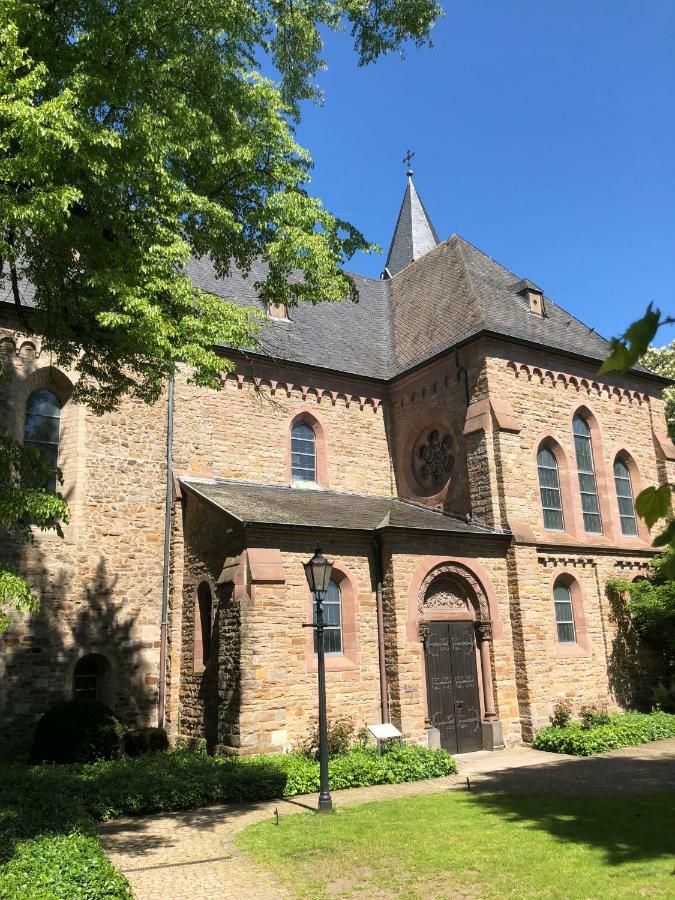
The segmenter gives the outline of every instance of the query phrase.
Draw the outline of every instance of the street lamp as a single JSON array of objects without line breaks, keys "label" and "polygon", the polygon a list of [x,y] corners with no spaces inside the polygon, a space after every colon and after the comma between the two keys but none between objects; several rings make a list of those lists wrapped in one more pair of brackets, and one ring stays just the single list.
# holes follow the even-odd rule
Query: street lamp
[{"label": "street lamp", "polygon": [[333,809],[328,780],[328,760],[325,669],[323,603],[324,597],[329,585],[333,564],[326,559],[318,548],[309,562],[303,563],[309,588],[313,596],[316,614],[314,623],[309,626],[315,629],[317,644],[318,668],[319,712],[320,790],[318,808],[321,811]]}]

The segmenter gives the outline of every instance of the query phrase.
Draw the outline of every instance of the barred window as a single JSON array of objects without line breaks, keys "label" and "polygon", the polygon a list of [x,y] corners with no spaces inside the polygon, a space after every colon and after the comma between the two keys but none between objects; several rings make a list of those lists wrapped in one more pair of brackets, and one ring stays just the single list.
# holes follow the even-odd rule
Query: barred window
[{"label": "barred window", "polygon": [[[40,450],[43,457],[48,464],[56,468],[58,460],[61,406],[56,396],[50,391],[46,389],[39,389],[29,395],[26,406],[26,415],[24,431],[24,446],[33,446]],[[55,471],[45,486],[48,491],[56,493],[57,479]]]},{"label": "barred window", "polygon": [[537,462],[540,491],[540,496],[544,520],[544,527],[548,530],[564,531],[564,523],[560,485],[557,461],[553,453],[546,446],[541,446],[537,455]]},{"label": "barred window", "polygon": [[599,505],[595,472],[590,428],[582,416],[576,414],[573,420],[573,430],[583,517],[585,530],[589,533],[602,533],[602,524]]},{"label": "barred window", "polygon": [[[341,654],[343,650],[342,627],[342,603],[340,589],[335,582],[331,580],[323,602],[324,636],[324,651],[328,654]],[[314,652],[318,652],[318,638],[315,631],[314,642]],[[316,625],[316,605],[313,603],[313,620]]]},{"label": "barred window", "polygon": [[554,601],[557,631],[557,638],[559,643],[575,643],[576,637],[571,591],[568,585],[558,582],[554,587]]},{"label": "barred window", "polygon": [[638,534],[630,473],[628,467],[621,459],[617,458],[614,463],[614,476],[622,533],[625,535],[634,536]]},{"label": "barred window", "polygon": [[291,464],[292,480],[299,481],[316,482],[316,437],[313,429],[304,420],[294,423],[291,434]]}]

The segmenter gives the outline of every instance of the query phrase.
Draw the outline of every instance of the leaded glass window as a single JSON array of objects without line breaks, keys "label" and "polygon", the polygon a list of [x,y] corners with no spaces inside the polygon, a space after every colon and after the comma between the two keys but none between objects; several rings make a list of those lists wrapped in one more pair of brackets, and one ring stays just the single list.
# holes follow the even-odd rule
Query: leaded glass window
[{"label": "leaded glass window", "polygon": [[564,531],[564,523],[557,461],[553,453],[547,447],[541,446],[537,455],[537,461],[541,503],[544,517],[544,527],[548,530]]},{"label": "leaded glass window", "polygon": [[[24,446],[32,446],[38,448],[47,463],[53,467],[57,466],[58,458],[61,406],[55,395],[47,389],[40,389],[35,391],[29,396],[26,407],[26,416],[24,432]],[[50,478],[46,485],[48,491],[55,492],[57,485],[56,472]]]},{"label": "leaded glass window", "polygon": [[617,458],[614,463],[614,475],[621,525],[622,534],[634,536],[638,534],[631,481],[629,469],[623,461]]},{"label": "leaded glass window", "polygon": [[570,588],[566,584],[558,583],[554,586],[554,601],[557,631],[557,638],[560,643],[574,643],[576,639],[572,599]]},{"label": "leaded glass window", "polygon": [[585,531],[589,533],[602,533],[602,526],[595,473],[590,429],[587,423],[580,415],[576,415],[573,420],[573,428],[580,492]]},{"label": "leaded glass window", "polygon": [[[342,628],[341,601],[341,593],[337,584],[331,580],[323,602],[324,636],[324,652],[328,654],[339,654],[343,653]],[[318,649],[318,639],[315,631],[314,644],[315,654]],[[313,620],[316,625],[316,607],[313,603]]]},{"label": "leaded glass window", "polygon": [[316,437],[312,427],[301,421],[294,424],[291,435],[291,458],[292,480],[299,481],[316,482]]}]

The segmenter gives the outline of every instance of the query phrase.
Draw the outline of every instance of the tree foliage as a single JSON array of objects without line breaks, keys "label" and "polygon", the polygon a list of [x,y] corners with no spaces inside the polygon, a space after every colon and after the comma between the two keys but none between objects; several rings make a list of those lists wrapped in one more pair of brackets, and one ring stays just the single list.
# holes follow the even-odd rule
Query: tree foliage
[{"label": "tree foliage", "polygon": [[[673,318],[664,315],[650,303],[644,315],[629,326],[622,336],[611,339],[610,354],[599,370],[600,373],[611,372],[627,373],[639,362],[649,367],[649,362],[655,359],[662,368],[660,374],[671,377],[673,360],[668,355],[674,347],[657,349],[651,346],[658,329],[664,325],[675,323]],[[649,486],[638,495],[635,502],[636,511],[650,528],[662,519],[666,524],[654,539],[653,545],[657,547],[668,547],[670,551],[675,551],[675,519],[672,515],[672,496],[675,491],[675,485],[667,483],[657,486]],[[675,579],[675,552],[669,552],[664,556],[661,570],[665,578]],[[668,418],[668,399],[666,395],[666,417]],[[668,419],[669,429],[672,422]]]},{"label": "tree foliage", "polygon": [[[441,7],[433,0],[0,0],[0,297],[13,299],[24,330],[36,333],[56,364],[75,372],[73,401],[87,403],[97,414],[112,409],[128,394],[152,404],[180,361],[188,366],[195,383],[216,388],[227,361],[216,347],[255,347],[257,325],[255,312],[218,299],[194,286],[185,268],[190,257],[209,256],[222,277],[234,266],[248,273],[254,259],[262,259],[266,275],[258,287],[263,296],[287,304],[357,298],[355,286],[341,267],[355,252],[374,249],[355,226],[332,215],[308,190],[311,156],[294,139],[303,101],[322,99],[316,76],[323,66],[321,33],[327,29],[350,31],[359,65],[371,63],[384,53],[426,44]],[[38,460],[1,432],[3,458],[0,491],[0,524],[20,538],[32,538],[29,522],[55,529],[68,515],[63,500],[38,488],[44,482]],[[0,570],[0,600],[31,608],[35,601],[26,583],[6,568]]]},{"label": "tree foliage", "polygon": [[[650,347],[640,359],[642,365],[654,372],[675,381],[675,340],[662,347]],[[675,440],[675,387],[666,387],[663,392],[663,396],[665,403],[665,411],[669,436]]]}]

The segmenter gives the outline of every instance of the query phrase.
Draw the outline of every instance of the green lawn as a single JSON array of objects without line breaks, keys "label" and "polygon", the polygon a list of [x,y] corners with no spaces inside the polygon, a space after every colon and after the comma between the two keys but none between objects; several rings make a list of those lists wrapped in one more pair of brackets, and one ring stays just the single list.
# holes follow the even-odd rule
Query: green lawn
[{"label": "green lawn", "polygon": [[299,898],[411,898],[501,897],[586,898],[652,896],[675,897],[674,847],[675,795],[583,797],[448,792],[441,795],[424,796],[344,808],[332,814],[282,815],[279,826],[269,821],[245,830],[238,838],[239,847],[276,875]]}]

